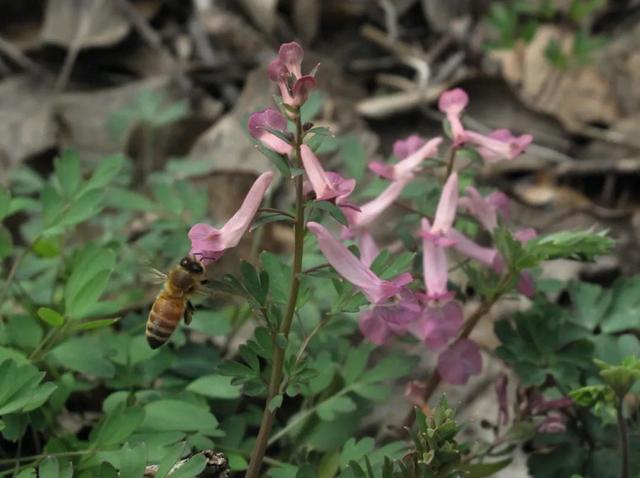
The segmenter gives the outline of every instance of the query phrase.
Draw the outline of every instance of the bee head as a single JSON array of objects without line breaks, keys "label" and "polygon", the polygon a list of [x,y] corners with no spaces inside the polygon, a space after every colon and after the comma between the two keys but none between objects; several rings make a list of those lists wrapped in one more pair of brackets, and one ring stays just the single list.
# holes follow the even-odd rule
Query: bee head
[{"label": "bee head", "polygon": [[194,258],[190,256],[185,256],[180,262],[180,266],[185,270],[191,273],[196,274],[200,274],[204,273],[204,268],[201,263]]}]

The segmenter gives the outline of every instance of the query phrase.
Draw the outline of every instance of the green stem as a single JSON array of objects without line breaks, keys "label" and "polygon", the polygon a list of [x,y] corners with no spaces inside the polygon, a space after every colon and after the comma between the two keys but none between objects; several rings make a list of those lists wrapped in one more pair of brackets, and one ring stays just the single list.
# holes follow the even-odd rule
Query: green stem
[{"label": "green stem", "polygon": [[[468,338],[471,333],[482,317],[486,315],[497,301],[507,292],[516,273],[512,271],[505,275],[497,287],[495,292],[481,302],[479,306],[465,322],[455,342]],[[426,383],[423,398],[424,402],[427,403],[441,382],[441,377],[437,370],[434,370]],[[415,410],[412,409],[403,422],[403,427],[410,427],[415,419]]]},{"label": "green stem", "polygon": [[621,452],[621,463],[620,478],[629,478],[630,474],[629,463],[629,434],[626,422],[623,413],[623,397],[619,397],[616,407],[617,420]]},{"label": "green stem", "polygon": [[[285,353],[284,349],[276,345],[273,350],[271,375],[268,387],[267,396],[260,427],[254,448],[251,454],[250,461],[245,478],[254,478],[258,477],[275,417],[275,410],[270,409],[271,402],[279,393],[283,375],[283,366]],[[304,213],[303,178],[301,174],[295,177],[296,197],[295,236],[294,255],[291,279],[291,284],[287,307],[284,317],[280,326],[279,333],[288,338],[297,304],[302,264],[305,222],[304,221]],[[299,113],[295,116],[296,132],[296,138],[295,149],[298,168],[302,163],[300,149],[303,137],[303,130]]]}]

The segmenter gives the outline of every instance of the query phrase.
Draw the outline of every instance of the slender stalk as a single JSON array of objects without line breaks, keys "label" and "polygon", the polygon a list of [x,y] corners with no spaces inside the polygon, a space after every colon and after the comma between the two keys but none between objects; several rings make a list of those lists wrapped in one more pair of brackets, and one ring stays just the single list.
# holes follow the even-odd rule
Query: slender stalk
[{"label": "slender stalk", "polygon": [[[483,317],[490,311],[493,306],[507,290],[516,274],[512,272],[504,276],[497,288],[495,293],[486,298],[469,317],[465,322],[455,342],[468,338],[482,317]],[[423,401],[428,402],[440,384],[442,379],[437,370],[434,370],[425,385],[425,391],[423,395]],[[415,410],[412,409],[403,422],[403,427],[410,427],[415,419]]]},{"label": "slender stalk", "polygon": [[619,397],[616,407],[617,420],[621,452],[621,461],[620,478],[630,478],[629,455],[629,434],[626,422],[625,421],[623,413],[623,397]]},{"label": "slender stalk", "polygon": [[445,180],[449,178],[449,177],[453,171],[457,149],[457,147],[452,145],[449,150],[447,158],[447,166]]},{"label": "slender stalk", "polygon": [[[275,344],[272,359],[272,367],[265,406],[255,446],[251,454],[250,461],[245,478],[258,478],[276,413],[270,409],[271,402],[279,393],[283,375],[283,366],[285,350]],[[302,265],[304,234],[304,210],[303,177],[300,175],[295,178],[296,196],[295,236],[294,255],[291,279],[291,286],[286,311],[278,332],[287,338],[292,324],[297,303]],[[300,149],[303,137],[303,130],[299,112],[295,118],[296,130],[295,151],[298,168],[302,163]]]}]

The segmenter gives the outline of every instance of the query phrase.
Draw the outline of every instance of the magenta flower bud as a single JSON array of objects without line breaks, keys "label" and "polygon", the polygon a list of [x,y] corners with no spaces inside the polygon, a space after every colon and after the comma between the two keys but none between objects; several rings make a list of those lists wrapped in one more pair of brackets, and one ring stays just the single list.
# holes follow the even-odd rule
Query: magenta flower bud
[{"label": "magenta flower bud", "polygon": [[426,345],[435,350],[441,349],[457,336],[463,324],[463,314],[462,305],[457,301],[449,301],[443,304],[426,305],[423,309],[420,317],[412,327],[412,333],[419,339],[425,342]]},{"label": "magenta flower bud", "polygon": [[286,132],[287,122],[283,115],[279,111],[271,107],[262,111],[254,112],[250,117],[248,121],[248,128],[251,136],[260,141],[266,147],[281,154],[289,154],[293,149],[291,145],[268,130],[272,130]]},{"label": "magenta flower bud", "polygon": [[287,70],[297,78],[301,78],[302,76],[301,67],[304,55],[304,51],[300,45],[296,42],[289,42],[281,45],[279,49],[278,57]]},{"label": "magenta flower bud", "polygon": [[270,172],[265,172],[258,177],[250,189],[239,209],[225,224],[222,228],[217,229],[210,225],[201,223],[192,226],[188,234],[191,244],[190,255],[200,259],[205,266],[218,260],[227,249],[237,246],[243,236],[247,231],[260,205],[265,194],[273,179],[274,174]]},{"label": "magenta flower bud", "polygon": [[293,86],[292,91],[292,106],[300,106],[306,102],[312,90],[316,88],[316,81],[314,77],[307,75],[305,75],[296,80]]},{"label": "magenta flower bud", "polygon": [[443,381],[449,384],[456,385],[465,385],[471,376],[480,372],[482,368],[482,357],[478,345],[474,342],[468,339],[463,339],[456,342],[446,350],[439,355],[437,369]]}]

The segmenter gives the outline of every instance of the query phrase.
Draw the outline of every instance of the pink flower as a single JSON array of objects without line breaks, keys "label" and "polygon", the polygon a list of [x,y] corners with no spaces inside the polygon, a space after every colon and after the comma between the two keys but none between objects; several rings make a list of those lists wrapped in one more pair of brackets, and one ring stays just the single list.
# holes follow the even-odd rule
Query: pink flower
[{"label": "pink flower", "polygon": [[[397,180],[406,177],[412,177],[415,172],[426,158],[437,155],[438,147],[442,140],[439,136],[425,143],[419,148],[403,158],[397,163],[393,165],[381,162],[373,162],[369,164],[369,169],[380,176],[392,180]],[[408,147],[400,149],[404,149],[408,151]],[[415,137],[418,138],[416,135],[409,138]],[[394,152],[396,148],[394,145]]]},{"label": "pink flower", "polygon": [[370,232],[366,230],[362,230],[356,236],[359,249],[360,253],[361,260],[365,265],[369,267],[380,253],[380,250]]},{"label": "pink flower", "polygon": [[465,91],[460,88],[456,88],[442,93],[439,100],[439,109],[445,114],[450,125],[454,148],[467,143],[472,143],[478,147],[478,151],[486,161],[491,162],[506,159],[513,159],[522,153],[527,146],[532,142],[534,136],[527,134],[514,137],[508,129],[500,129],[486,135],[464,129],[460,116],[468,103],[468,96]]},{"label": "pink flower", "polygon": [[482,368],[482,357],[478,345],[472,341],[467,339],[463,339],[456,342],[446,350],[439,355],[438,360],[437,370],[444,382],[454,385],[464,385],[472,375],[479,373]]},{"label": "pink flower", "polygon": [[452,229],[449,234],[450,239],[453,241],[453,246],[457,251],[466,256],[477,261],[486,266],[494,269],[497,273],[501,273],[504,268],[504,262],[496,249],[482,246],[479,245],[455,229]]},{"label": "pink flower", "polygon": [[205,266],[218,260],[227,249],[235,247],[247,231],[274,176],[273,172],[265,172],[257,178],[237,212],[228,220],[222,228],[217,229],[207,224],[200,223],[192,226],[188,234],[191,241],[191,249],[190,254],[200,259]]},{"label": "pink flower", "polygon": [[485,160],[489,162],[495,162],[501,160],[511,160],[523,153],[526,148],[533,140],[533,136],[529,134],[525,134],[520,136],[513,136],[509,130],[505,129],[500,129],[494,131],[487,135],[483,135],[472,131],[466,131],[466,141],[470,142],[478,146],[478,151]]},{"label": "pink flower", "polygon": [[337,173],[327,172],[323,169],[320,161],[308,145],[303,144],[300,149],[303,166],[315,195],[317,200],[334,200],[337,205],[339,205],[346,202],[346,198],[352,193],[356,185],[355,179],[345,179]]},{"label": "pink flower", "polygon": [[421,234],[423,241],[423,271],[425,283],[427,300],[438,300],[451,298],[452,294],[447,290],[448,270],[445,248],[452,245],[456,242],[449,237],[455,217],[458,198],[458,174],[452,173],[442,191],[432,227],[426,218],[422,218],[421,229]]},{"label": "pink flower", "polygon": [[472,215],[478,220],[485,230],[491,232],[498,226],[498,214],[505,218],[508,216],[508,198],[502,192],[496,191],[485,197],[480,194],[476,188],[471,186],[466,189],[467,196],[460,199],[460,204]]},{"label": "pink flower", "polygon": [[393,145],[393,153],[396,158],[400,160],[404,159],[417,151],[426,144],[426,140],[419,136],[414,134],[409,136],[403,140],[396,140]]},{"label": "pink flower", "polygon": [[417,319],[420,309],[416,299],[409,291],[401,291],[397,301],[382,305],[376,306],[366,311],[360,316],[359,327],[362,333],[367,340],[377,345],[384,345],[393,335],[401,335],[405,333],[413,322]]},{"label": "pink flower", "polygon": [[456,88],[445,92],[440,97],[438,106],[441,112],[445,113],[448,121],[451,127],[451,131],[454,145],[458,145],[465,141],[466,137],[466,132],[461,121],[460,116],[468,103],[468,96],[466,92],[460,88]]},{"label": "pink flower", "polygon": [[316,86],[316,81],[313,75],[303,75],[301,69],[304,52],[301,46],[297,42],[283,43],[279,50],[278,57],[271,61],[269,65],[269,75],[270,79],[278,84],[281,94],[283,102],[288,105],[296,108],[301,106],[307,100],[310,93]]},{"label": "pink flower", "polygon": [[411,275],[407,273],[402,274],[391,280],[383,280],[374,273],[343,244],[333,237],[326,228],[315,222],[308,222],[307,227],[317,238],[319,247],[326,259],[339,275],[362,291],[369,301],[373,304],[378,305],[383,303],[398,294],[408,284],[412,281]]},{"label": "pink flower", "polygon": [[378,218],[400,195],[405,187],[410,181],[411,177],[406,177],[392,182],[379,196],[359,207],[359,210],[343,210],[349,221],[349,231],[343,232],[343,238],[348,237],[356,229],[365,228]]},{"label": "pink flower", "polygon": [[425,342],[426,345],[436,350],[440,349],[446,345],[457,336],[463,323],[463,314],[462,305],[457,301],[450,301],[443,304],[426,305],[423,309],[419,319],[412,325],[411,330],[416,337]]},{"label": "pink flower", "polygon": [[269,131],[270,130],[286,132],[287,122],[283,115],[277,110],[271,107],[262,111],[254,112],[250,117],[248,123],[248,128],[251,136],[263,143],[265,147],[279,153],[288,155],[293,149],[291,145]]}]

